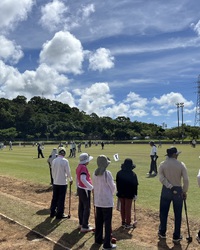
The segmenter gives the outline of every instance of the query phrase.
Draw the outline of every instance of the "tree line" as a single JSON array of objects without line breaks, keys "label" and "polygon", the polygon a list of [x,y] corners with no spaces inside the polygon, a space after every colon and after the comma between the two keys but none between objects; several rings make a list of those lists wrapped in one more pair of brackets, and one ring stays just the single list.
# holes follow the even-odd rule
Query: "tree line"
[{"label": "tree line", "polygon": [[34,140],[101,140],[122,140],[145,139],[145,137],[156,139],[173,139],[194,138],[198,139],[199,133],[199,128],[190,126],[184,124],[182,128],[185,132],[180,135],[179,128],[164,129],[162,126],[152,123],[147,123],[136,121],[131,121],[129,117],[120,116],[115,119],[106,116],[101,118],[97,114],[93,113],[89,115],[75,107],[71,108],[68,104],[64,104],[58,101],[46,99],[38,96],[33,97],[28,102],[26,97],[22,96],[18,96],[11,100],[3,98],[0,98],[0,141],[11,140],[25,140],[29,141]]}]

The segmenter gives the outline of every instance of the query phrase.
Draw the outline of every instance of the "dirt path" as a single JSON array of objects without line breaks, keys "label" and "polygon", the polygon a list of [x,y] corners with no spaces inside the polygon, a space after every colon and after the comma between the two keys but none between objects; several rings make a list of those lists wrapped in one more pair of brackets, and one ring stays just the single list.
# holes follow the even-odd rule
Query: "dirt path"
[{"label": "dirt path", "polygon": [[[177,246],[173,244],[171,238],[173,227],[173,219],[169,217],[168,226],[167,241],[159,241],[157,235],[158,224],[159,222],[158,214],[149,210],[139,209],[137,206],[137,222],[138,220],[137,228],[128,232],[120,227],[121,221],[119,212],[114,208],[113,221],[113,234],[119,241],[126,239],[133,242],[134,245],[137,244],[145,246],[149,249],[167,250],[171,249],[184,250],[186,249],[191,250],[195,250],[200,249],[200,245],[196,241],[195,237],[199,227],[198,223],[194,221],[190,221],[191,234],[193,238],[193,242],[188,246],[185,238],[180,245]],[[27,182],[0,176],[0,192],[2,193],[11,199],[16,199],[19,203],[21,199],[25,204],[35,206],[41,209],[47,209],[50,203],[52,194],[51,187],[47,186],[31,184]],[[31,237],[27,238],[27,229],[23,228],[16,224],[0,217],[0,250],[24,249],[25,250],[48,250],[52,249],[57,250],[62,250],[58,247],[49,242],[37,236],[30,241]],[[77,214],[78,200],[74,193],[72,196],[71,219],[77,221]],[[183,219],[182,233],[184,237],[187,237],[187,230],[185,220]],[[93,213],[92,211],[90,222],[94,223]],[[66,209],[68,206],[68,199],[66,199]]]}]

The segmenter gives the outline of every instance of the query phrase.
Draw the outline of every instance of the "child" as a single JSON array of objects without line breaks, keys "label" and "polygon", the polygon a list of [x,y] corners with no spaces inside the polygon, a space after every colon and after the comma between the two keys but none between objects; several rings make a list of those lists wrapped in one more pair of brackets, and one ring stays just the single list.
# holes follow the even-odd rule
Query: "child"
[{"label": "child", "polygon": [[95,243],[100,244],[102,244],[103,234],[103,224],[105,224],[105,235],[103,243],[103,248],[104,250],[108,249],[112,249],[116,248],[116,245],[111,243],[111,233],[112,229],[111,225],[112,221],[112,215],[114,203],[113,200],[113,196],[116,191],[116,186],[113,179],[111,172],[107,170],[106,169],[110,163],[110,160],[104,155],[100,155],[97,159],[97,163],[98,167],[95,171],[93,175],[94,197],[94,205],[96,208],[95,227]]}]

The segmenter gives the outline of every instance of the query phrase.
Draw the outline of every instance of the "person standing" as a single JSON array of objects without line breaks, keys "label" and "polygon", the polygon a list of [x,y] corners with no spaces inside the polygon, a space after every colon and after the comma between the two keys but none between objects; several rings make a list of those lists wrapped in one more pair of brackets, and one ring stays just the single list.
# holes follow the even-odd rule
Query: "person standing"
[{"label": "person standing", "polygon": [[[150,156],[151,160],[150,165],[150,169],[148,173],[146,174],[150,177],[151,176],[156,176],[157,174],[157,159],[158,157],[157,152],[157,148],[154,142],[153,141],[149,141],[151,142],[149,143],[151,147]],[[153,173],[154,171],[154,175]]]},{"label": "person standing", "polygon": [[9,144],[9,150],[12,150],[12,141],[10,141]]},{"label": "person standing", "polygon": [[126,158],[124,162],[121,166],[121,170],[117,172],[116,178],[117,192],[117,197],[119,198],[121,206],[120,212],[121,214],[122,225],[123,227],[128,229],[133,227],[133,225],[131,225],[131,219],[132,201],[137,199],[138,189],[138,179],[136,173],[132,170],[136,167],[131,158]]},{"label": "person standing", "polygon": [[93,189],[92,181],[87,167],[89,163],[93,158],[93,157],[86,153],[82,153],[79,157],[79,163],[76,169],[76,173],[77,193],[79,198],[78,213],[79,221],[79,225],[80,231],[85,233],[93,230],[94,228],[89,225],[89,221],[91,205],[91,192]]},{"label": "person standing", "polygon": [[174,215],[174,224],[173,241],[178,242],[182,240],[181,232],[182,212],[183,201],[187,196],[186,194],[188,190],[189,182],[187,171],[187,169],[184,163],[177,160],[178,156],[181,152],[179,152],[175,146],[171,148],[167,149],[167,156],[166,160],[160,163],[159,170],[159,179],[162,184],[162,188],[160,200],[160,222],[158,234],[159,238],[166,238],[167,224],[167,220],[170,206],[171,202],[173,203]]},{"label": "person standing", "polygon": [[58,155],[57,148],[54,148],[51,153],[51,156],[50,154],[47,160],[48,166],[49,164],[50,176],[50,184],[53,185],[53,181],[52,172],[51,166],[53,161],[57,156]]},{"label": "person standing", "polygon": [[116,185],[114,182],[111,172],[106,169],[110,163],[111,162],[109,158],[108,158],[104,155],[100,155],[97,159],[97,164],[98,168],[95,171],[93,175],[94,197],[94,205],[96,209],[95,226],[95,243],[100,244],[102,244],[103,234],[103,226],[105,223],[105,235],[103,243],[103,249],[112,249],[116,248],[116,245],[111,243],[112,223],[112,216],[114,203],[113,196],[115,194],[116,190]]},{"label": "person standing", "polygon": [[52,166],[53,188],[53,194],[50,209],[51,213],[50,216],[52,219],[55,215],[57,219],[63,219],[68,217],[64,214],[64,210],[65,200],[68,184],[68,180],[70,185],[72,185],[73,181],[73,179],[71,175],[71,169],[70,171],[69,161],[65,158],[66,152],[65,148],[62,147],[58,149],[58,155],[52,162]]},{"label": "person standing", "polygon": [[41,155],[42,158],[44,158],[42,145],[39,143],[38,142],[37,149],[38,153],[38,157],[39,159]]}]

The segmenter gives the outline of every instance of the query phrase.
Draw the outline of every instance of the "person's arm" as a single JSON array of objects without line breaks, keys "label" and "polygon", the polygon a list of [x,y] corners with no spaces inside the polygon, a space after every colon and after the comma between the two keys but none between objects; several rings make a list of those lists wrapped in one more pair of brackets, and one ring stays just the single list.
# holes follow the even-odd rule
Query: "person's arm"
[{"label": "person's arm", "polygon": [[184,163],[182,161],[183,167],[182,173],[183,181],[183,193],[186,193],[188,190],[189,184],[189,180],[187,172],[187,169]]},{"label": "person's arm", "polygon": [[93,191],[93,185],[90,184],[86,179],[86,174],[81,174],[80,178],[82,183],[85,185],[87,189],[91,191],[92,189]]},{"label": "person's arm", "polygon": [[167,186],[165,187],[171,189],[173,186],[167,179],[164,174],[162,169],[162,165],[160,165],[159,168],[158,173],[159,171],[159,179],[161,183],[165,186]]},{"label": "person's arm", "polygon": [[110,171],[106,171],[107,173],[107,179],[108,181],[107,182],[110,188],[113,195],[116,193],[116,185],[114,181],[113,177]]},{"label": "person's arm", "polygon": [[73,181],[73,179],[71,175],[71,170],[68,162],[66,165],[66,170],[67,178],[68,178],[71,185],[72,185]]}]

